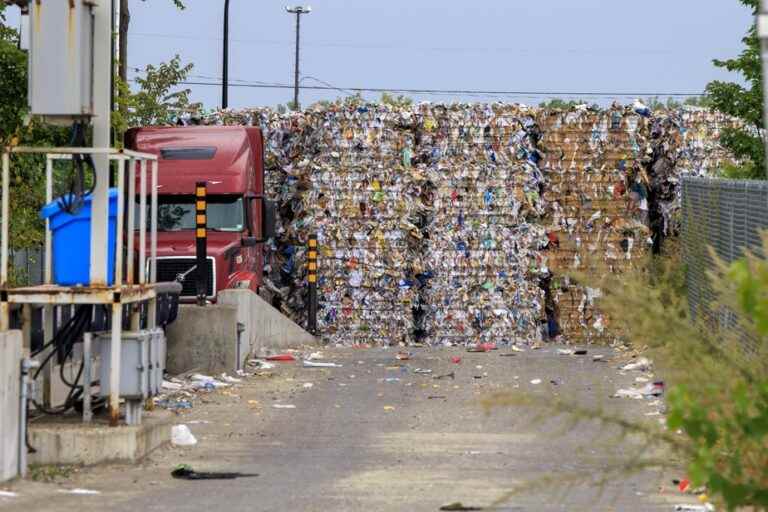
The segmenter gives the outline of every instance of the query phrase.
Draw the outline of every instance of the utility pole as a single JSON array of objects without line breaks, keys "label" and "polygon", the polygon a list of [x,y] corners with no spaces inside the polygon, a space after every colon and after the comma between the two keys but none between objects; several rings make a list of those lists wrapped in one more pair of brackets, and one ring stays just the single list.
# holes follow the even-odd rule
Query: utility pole
[{"label": "utility pole", "polygon": [[[768,154],[768,82],[766,79],[768,72],[768,0],[761,0],[757,20],[757,30],[761,45],[762,66],[763,78],[763,98],[764,124],[762,136],[767,156]],[[768,177],[768,159],[765,171]]]},{"label": "utility pole", "polygon": [[296,35],[295,58],[295,68],[294,91],[294,111],[300,111],[299,98],[299,76],[300,54],[300,18],[302,14],[308,14],[312,11],[310,6],[296,6],[294,7],[286,7],[287,12],[296,15]]},{"label": "utility pole", "polygon": [[228,108],[229,57],[229,12],[230,0],[224,0],[224,10],[223,33],[223,49],[222,78],[222,109]]}]

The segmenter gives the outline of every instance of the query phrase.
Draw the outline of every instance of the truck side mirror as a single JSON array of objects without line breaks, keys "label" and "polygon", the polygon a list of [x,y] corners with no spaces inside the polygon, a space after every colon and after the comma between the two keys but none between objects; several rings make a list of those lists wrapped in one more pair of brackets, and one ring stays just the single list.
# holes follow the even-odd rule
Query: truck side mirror
[{"label": "truck side mirror", "polygon": [[275,236],[276,210],[275,203],[266,199],[262,196],[250,197],[249,207],[247,213],[248,230],[251,236],[258,240],[259,242],[263,242]]},{"label": "truck side mirror", "polygon": [[262,207],[263,209],[261,219],[262,217],[262,235],[264,239],[274,238],[276,234],[276,203],[262,198]]}]

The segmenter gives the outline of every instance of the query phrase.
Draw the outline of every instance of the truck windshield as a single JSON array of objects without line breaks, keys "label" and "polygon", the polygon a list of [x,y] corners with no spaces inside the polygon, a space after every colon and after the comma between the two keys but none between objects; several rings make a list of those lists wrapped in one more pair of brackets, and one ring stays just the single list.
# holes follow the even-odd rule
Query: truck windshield
[{"label": "truck windshield", "polygon": [[[176,231],[196,228],[196,196],[159,196],[158,201],[158,231]],[[243,206],[243,198],[238,196],[207,196],[207,229],[222,231],[242,231],[244,227],[245,214]],[[148,218],[152,215],[148,211]]]}]

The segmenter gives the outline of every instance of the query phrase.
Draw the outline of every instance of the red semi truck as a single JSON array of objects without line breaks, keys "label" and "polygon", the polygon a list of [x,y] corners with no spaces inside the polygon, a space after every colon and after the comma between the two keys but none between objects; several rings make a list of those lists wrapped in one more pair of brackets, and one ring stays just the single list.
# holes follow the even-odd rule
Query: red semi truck
[{"label": "red semi truck", "polygon": [[196,182],[207,181],[207,247],[208,299],[215,300],[218,291],[232,288],[249,289],[257,293],[262,283],[264,263],[264,241],[273,235],[274,217],[272,208],[264,196],[264,172],[263,141],[261,129],[248,127],[190,126],[186,127],[152,127],[133,129],[126,134],[126,146],[135,150],[157,155],[159,159],[158,190],[158,248],[157,281],[181,281],[183,288],[180,299],[185,302],[194,301],[197,295],[195,278],[196,256]]}]

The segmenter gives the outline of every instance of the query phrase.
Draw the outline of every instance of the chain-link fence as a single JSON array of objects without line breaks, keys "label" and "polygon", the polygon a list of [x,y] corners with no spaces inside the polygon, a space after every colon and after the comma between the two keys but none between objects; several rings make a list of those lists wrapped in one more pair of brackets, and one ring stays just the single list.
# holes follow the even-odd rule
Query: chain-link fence
[{"label": "chain-link fence", "polygon": [[683,247],[684,259],[687,269],[686,279],[691,312],[694,318],[701,318],[726,327],[736,327],[736,320],[732,312],[710,306],[715,295],[706,273],[715,268],[708,248],[712,247],[720,258],[727,262],[732,262],[743,255],[745,248],[762,255],[761,231],[768,228],[768,182],[762,181],[716,179],[692,177],[685,177],[682,181],[682,197]]}]

